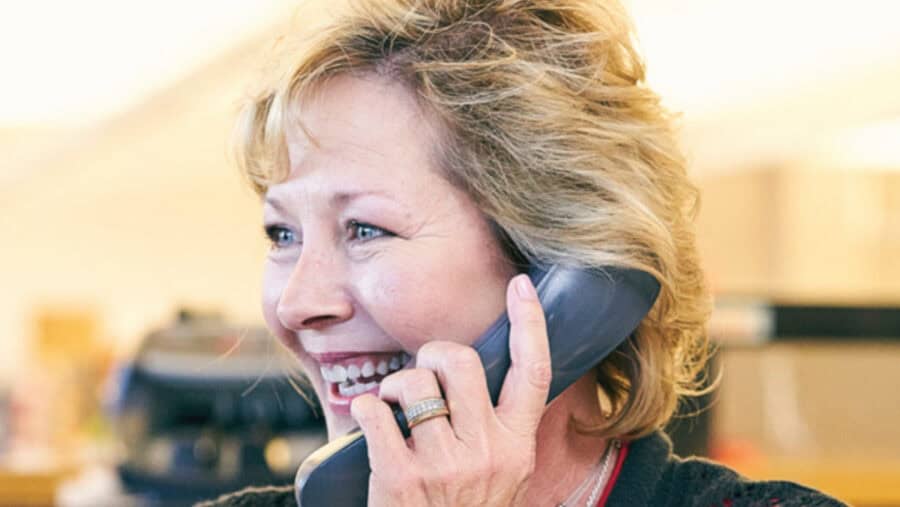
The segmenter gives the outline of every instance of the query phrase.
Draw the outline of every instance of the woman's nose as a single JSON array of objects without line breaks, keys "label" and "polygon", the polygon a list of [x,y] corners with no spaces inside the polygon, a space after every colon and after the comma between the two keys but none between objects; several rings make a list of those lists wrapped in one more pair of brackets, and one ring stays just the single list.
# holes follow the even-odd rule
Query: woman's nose
[{"label": "woman's nose", "polygon": [[345,286],[345,271],[340,261],[333,255],[325,255],[307,251],[300,257],[285,284],[276,309],[276,314],[285,328],[297,331],[304,329],[322,329],[350,319],[353,314],[353,306]]}]

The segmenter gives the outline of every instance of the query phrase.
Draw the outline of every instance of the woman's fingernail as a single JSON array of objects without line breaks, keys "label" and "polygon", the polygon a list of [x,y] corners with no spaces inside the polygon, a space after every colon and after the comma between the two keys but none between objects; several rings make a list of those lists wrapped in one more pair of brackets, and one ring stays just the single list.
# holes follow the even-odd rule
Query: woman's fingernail
[{"label": "woman's fingernail", "polygon": [[528,276],[523,275],[518,277],[515,283],[517,293],[520,299],[525,300],[536,300],[537,296],[536,292]]}]

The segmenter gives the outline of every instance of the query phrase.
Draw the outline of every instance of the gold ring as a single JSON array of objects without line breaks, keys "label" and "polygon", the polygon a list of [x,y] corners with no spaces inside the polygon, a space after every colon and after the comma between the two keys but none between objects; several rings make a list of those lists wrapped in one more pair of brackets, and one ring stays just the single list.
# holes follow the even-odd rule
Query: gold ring
[{"label": "gold ring", "polygon": [[436,417],[445,416],[449,417],[450,413],[444,398],[428,398],[415,403],[407,408],[404,413],[406,417],[409,430],[418,425],[425,421]]}]

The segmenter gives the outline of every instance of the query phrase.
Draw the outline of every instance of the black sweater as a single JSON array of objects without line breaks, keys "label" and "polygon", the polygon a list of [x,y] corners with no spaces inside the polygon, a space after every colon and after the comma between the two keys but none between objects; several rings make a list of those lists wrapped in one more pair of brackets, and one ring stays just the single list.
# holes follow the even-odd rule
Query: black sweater
[{"label": "black sweater", "polygon": [[[793,507],[797,506],[846,507],[844,503],[811,489],[786,481],[751,481],[740,476],[730,469],[705,459],[695,457],[684,459],[672,454],[672,444],[665,434],[658,432],[630,443],[627,456],[605,507]],[[200,505],[204,507],[234,507],[253,506],[296,507],[292,485],[275,487],[249,488]]]}]

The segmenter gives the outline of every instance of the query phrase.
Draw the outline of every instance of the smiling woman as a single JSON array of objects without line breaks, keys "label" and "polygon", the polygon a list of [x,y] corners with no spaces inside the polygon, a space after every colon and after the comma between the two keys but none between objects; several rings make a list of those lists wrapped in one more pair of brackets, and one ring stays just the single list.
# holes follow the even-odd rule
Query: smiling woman
[{"label": "smiling woman", "polygon": [[[305,129],[287,128],[285,135],[290,167],[286,180],[268,186],[264,208],[264,225],[273,242],[264,277],[264,311],[269,328],[298,356],[306,371],[310,371],[322,400],[332,415],[326,419],[332,437],[343,434],[357,426],[349,411],[351,399],[365,392],[376,392],[380,379],[359,377],[367,362],[376,367],[384,360],[389,371],[408,364],[407,358],[431,339],[468,343],[489,326],[504,309],[505,286],[517,271],[504,257],[486,221],[464,193],[441,177],[428,152],[434,138],[412,96],[399,84],[376,76],[339,76],[329,80],[327,92],[305,101],[296,113],[296,123]],[[332,380],[320,373],[324,371],[332,372]]]},{"label": "smiling woman", "polygon": [[[839,505],[813,491],[786,483],[749,483],[717,464],[672,457],[670,443],[659,430],[671,416],[680,395],[696,393],[697,375],[706,362],[709,300],[697,257],[692,224],[698,193],[688,179],[668,119],[655,94],[643,85],[643,66],[632,45],[629,21],[615,1],[508,0],[357,1],[301,48],[286,52],[284,65],[244,108],[239,126],[240,160],[252,185],[264,199],[264,229],[273,244],[264,269],[263,310],[268,327],[296,356],[323,402],[330,438],[337,439],[358,428],[366,435],[370,469],[368,505],[737,505],[748,499],[755,505]],[[653,276],[661,287],[654,307],[625,342],[546,405],[553,370],[543,308],[525,271],[538,263],[584,268],[633,268]],[[491,403],[481,363],[471,345],[504,311],[508,316],[510,365],[496,407]],[[222,504],[293,502],[291,489],[248,491],[222,499]],[[410,418],[411,436],[404,440],[387,403],[398,403]]]}]

